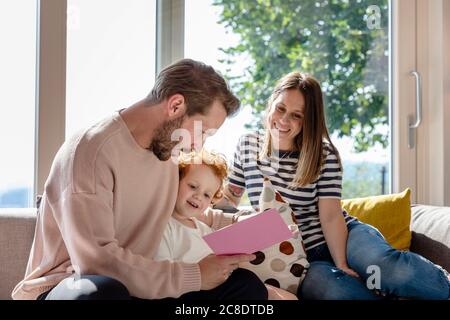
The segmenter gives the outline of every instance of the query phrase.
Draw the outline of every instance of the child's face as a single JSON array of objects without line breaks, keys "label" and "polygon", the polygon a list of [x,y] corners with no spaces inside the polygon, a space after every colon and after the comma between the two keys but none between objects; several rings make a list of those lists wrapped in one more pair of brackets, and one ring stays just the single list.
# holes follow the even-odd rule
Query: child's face
[{"label": "child's face", "polygon": [[211,168],[203,164],[194,164],[189,167],[185,176],[180,180],[178,193],[175,210],[179,215],[186,217],[195,217],[201,215],[211,203],[216,192],[219,190],[221,183],[220,179],[216,176]]}]

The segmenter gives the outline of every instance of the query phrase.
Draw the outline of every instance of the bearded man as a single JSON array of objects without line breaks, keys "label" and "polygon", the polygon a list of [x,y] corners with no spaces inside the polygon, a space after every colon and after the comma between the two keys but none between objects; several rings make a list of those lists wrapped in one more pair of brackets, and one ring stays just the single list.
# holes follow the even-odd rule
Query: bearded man
[{"label": "bearded man", "polygon": [[[224,279],[224,270],[228,270],[242,261],[249,261],[252,255],[240,255],[233,258],[211,255],[196,263],[187,263],[168,261],[154,261],[153,258],[176,201],[179,181],[178,168],[171,155],[181,149],[200,148],[206,136],[202,133],[217,130],[227,118],[239,109],[239,100],[233,95],[224,79],[212,67],[190,59],[184,59],[167,67],[158,75],[154,87],[145,99],[117,112],[66,141],[57,153],[52,166],[38,212],[36,230],[24,279],[15,288],[12,294],[13,299],[65,300],[88,299],[147,299],[208,297],[228,299],[264,299],[268,297],[265,287],[252,272],[241,269]],[[216,228],[230,224],[233,216],[218,211],[210,211]],[[200,134],[195,131],[197,122],[201,124]]]}]

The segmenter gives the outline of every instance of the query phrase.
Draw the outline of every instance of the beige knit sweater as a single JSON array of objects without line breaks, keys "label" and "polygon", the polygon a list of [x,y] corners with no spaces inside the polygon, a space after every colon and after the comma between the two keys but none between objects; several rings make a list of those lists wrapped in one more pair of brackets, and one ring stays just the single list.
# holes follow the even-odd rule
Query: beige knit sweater
[{"label": "beige knit sweater", "polygon": [[[152,260],[175,204],[178,187],[178,168],[171,160],[160,162],[153,153],[140,147],[134,139],[118,111],[114,115],[100,122],[65,142],[55,157],[46,185],[37,220],[35,235],[24,279],[14,289],[11,296],[15,299],[36,299],[38,295],[48,290],[73,273],[105,275],[117,279],[127,287],[131,295],[139,298],[150,299],[179,296],[187,292],[200,290],[201,278],[198,264]],[[217,229],[231,223],[231,216],[215,210],[213,216],[213,227]]]}]

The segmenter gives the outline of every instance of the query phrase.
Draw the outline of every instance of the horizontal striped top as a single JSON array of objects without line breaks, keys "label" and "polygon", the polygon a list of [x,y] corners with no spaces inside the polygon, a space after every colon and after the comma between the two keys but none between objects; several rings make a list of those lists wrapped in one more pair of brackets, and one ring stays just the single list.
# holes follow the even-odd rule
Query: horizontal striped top
[{"label": "horizontal striped top", "polygon": [[[317,246],[325,242],[319,218],[318,203],[320,198],[330,198],[341,199],[342,179],[342,171],[339,165],[337,157],[330,144],[326,142],[323,143],[323,150],[325,161],[318,179],[306,186],[295,188],[288,187],[295,176],[299,156],[299,152],[281,151],[274,151],[270,157],[258,160],[259,153],[262,149],[264,136],[264,132],[255,132],[243,135],[240,139],[234,157],[233,164],[230,169],[229,183],[236,186],[246,189],[253,209],[257,209],[260,195],[262,191],[264,177],[268,177],[274,187],[290,205],[293,210],[307,250]],[[356,219],[343,210],[343,214],[347,224]]]}]

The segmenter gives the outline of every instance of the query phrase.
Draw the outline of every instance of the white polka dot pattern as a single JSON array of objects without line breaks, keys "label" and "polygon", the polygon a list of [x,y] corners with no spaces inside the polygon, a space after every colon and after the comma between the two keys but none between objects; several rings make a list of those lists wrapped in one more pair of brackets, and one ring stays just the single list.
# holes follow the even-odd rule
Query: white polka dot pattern
[{"label": "white polka dot pattern", "polygon": [[262,192],[261,193],[259,203],[260,212],[273,208],[277,209],[284,220],[291,230],[295,230],[295,235],[292,239],[287,240],[256,253],[257,258],[250,263],[241,263],[240,267],[248,269],[254,272],[263,282],[289,291],[296,294],[299,286],[303,280],[309,267],[302,237],[297,225],[293,212],[289,205],[273,187],[269,179],[265,178]]}]

